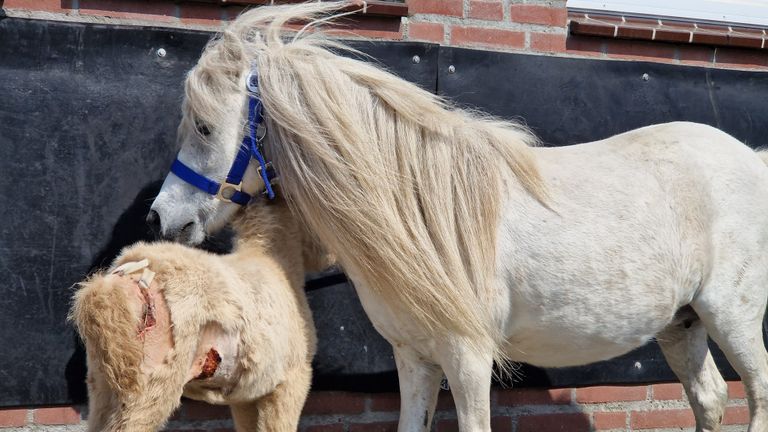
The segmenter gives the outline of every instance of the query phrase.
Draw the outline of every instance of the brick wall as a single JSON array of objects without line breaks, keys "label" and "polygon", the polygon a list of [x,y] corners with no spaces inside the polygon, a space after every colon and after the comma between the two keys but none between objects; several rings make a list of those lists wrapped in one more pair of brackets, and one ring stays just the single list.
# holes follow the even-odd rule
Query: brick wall
[{"label": "brick wall", "polygon": [[[492,392],[492,427],[494,431],[513,432],[649,431],[694,431],[695,422],[682,388],[678,383],[630,386],[608,386],[541,390],[537,389],[497,389]],[[318,392],[311,395],[305,407],[300,430],[304,432],[383,432],[396,431],[400,397],[396,394],[377,394]],[[80,406],[28,409],[0,409],[0,432],[23,431],[57,432],[85,430],[86,409]],[[177,412],[167,427],[167,431],[190,432],[211,431],[218,432],[233,431],[227,408],[189,401]],[[745,430],[748,423],[748,410],[743,387],[740,382],[729,382],[729,401],[723,421],[724,432]],[[441,392],[433,430],[440,432],[457,431],[456,417],[450,392]]]},{"label": "brick wall", "polygon": [[[747,69],[768,69],[768,50],[751,49],[619,39],[568,34],[568,14],[565,8],[565,0],[407,0],[410,17],[360,17],[350,21],[342,34],[396,40],[411,40],[433,42],[446,45],[549,55],[625,60],[638,60],[701,66]],[[8,15],[65,20],[142,25],[153,25],[216,30],[243,10],[241,6],[166,0],[0,0],[1,4]]]}]

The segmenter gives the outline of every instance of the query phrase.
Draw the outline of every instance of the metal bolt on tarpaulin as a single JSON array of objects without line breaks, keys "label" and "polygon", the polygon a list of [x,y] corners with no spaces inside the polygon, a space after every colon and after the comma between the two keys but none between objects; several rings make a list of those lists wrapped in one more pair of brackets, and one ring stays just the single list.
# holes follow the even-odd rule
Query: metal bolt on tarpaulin
[{"label": "metal bolt on tarpaulin", "polygon": [[641,78],[642,78],[642,80],[647,82],[648,81],[650,80],[650,77],[648,73],[644,73]]},{"label": "metal bolt on tarpaulin", "polygon": [[157,56],[162,58],[166,56],[167,53],[165,49],[163,48],[159,48],[157,51]]},{"label": "metal bolt on tarpaulin", "polygon": [[412,58],[412,62],[415,64],[419,64],[421,60],[420,57],[421,56],[415,55]]},{"label": "metal bolt on tarpaulin", "polygon": [[452,73],[451,74],[455,73],[456,69],[454,65],[449,65],[448,69],[448,73]]},{"label": "metal bolt on tarpaulin", "polygon": [[642,364],[638,361],[636,361],[633,366],[634,366],[634,368],[638,370],[642,369]]}]

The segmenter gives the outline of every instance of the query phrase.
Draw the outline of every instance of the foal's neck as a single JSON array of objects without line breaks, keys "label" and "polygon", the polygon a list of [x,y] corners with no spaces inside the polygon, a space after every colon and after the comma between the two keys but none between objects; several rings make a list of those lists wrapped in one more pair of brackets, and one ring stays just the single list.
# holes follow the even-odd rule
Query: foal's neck
[{"label": "foal's neck", "polygon": [[295,289],[303,288],[305,267],[303,258],[304,234],[284,200],[279,197],[270,202],[258,202],[248,205],[237,214],[233,220],[232,224],[237,236],[235,246],[234,255],[248,262],[259,259],[269,259],[278,263],[290,280]]},{"label": "foal's neck", "polygon": [[301,253],[301,232],[285,201],[279,197],[271,202],[259,202],[248,205],[238,213],[232,221],[232,225],[236,233],[235,253],[256,253],[260,252],[269,255],[276,253],[285,252]]}]

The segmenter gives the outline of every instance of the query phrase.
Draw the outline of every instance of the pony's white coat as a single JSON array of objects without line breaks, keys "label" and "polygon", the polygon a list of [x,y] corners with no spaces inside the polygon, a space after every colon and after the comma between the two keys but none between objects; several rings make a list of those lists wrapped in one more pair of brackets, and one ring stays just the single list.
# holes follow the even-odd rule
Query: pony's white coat
[{"label": "pony's white coat", "polygon": [[[241,136],[246,97],[243,79],[253,61],[258,64],[269,129],[266,151],[274,158],[287,199],[325,246],[338,255],[376,329],[394,346],[402,395],[400,431],[423,431],[430,425],[441,375],[444,371],[452,387],[462,431],[489,431],[489,388],[494,358],[554,367],[583,364],[620,355],[657,337],[668,360],[685,387],[701,431],[718,431],[728,394],[706,344],[707,333],[718,343],[747,386],[752,418],[749,432],[768,430],[768,359],[762,341],[762,319],[768,297],[766,255],[768,200],[768,170],[757,154],[733,138],[713,128],[691,123],[672,123],[647,127],[597,142],[561,148],[529,148],[533,138],[513,123],[495,122],[447,106],[411,84],[369,66],[337,56],[309,39],[283,43],[276,35],[284,21],[328,11],[335,6],[313,4],[281,8],[262,8],[241,17],[203,55],[188,79],[184,119],[180,127],[181,158],[204,174],[221,179],[228,169]],[[187,241],[197,241],[236,212],[234,205],[219,203],[170,175],[152,208],[160,214],[164,233]],[[194,133],[194,121],[206,122],[213,131],[208,138]],[[482,258],[493,258],[487,274]]]}]

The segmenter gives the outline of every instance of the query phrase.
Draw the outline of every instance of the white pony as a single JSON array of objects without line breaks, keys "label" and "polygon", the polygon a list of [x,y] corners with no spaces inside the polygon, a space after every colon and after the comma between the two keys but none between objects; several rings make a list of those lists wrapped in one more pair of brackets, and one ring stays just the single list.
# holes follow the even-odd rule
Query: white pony
[{"label": "white pony", "polygon": [[[196,171],[216,180],[223,179],[239,148],[248,112],[247,74],[257,71],[267,130],[264,153],[274,162],[283,194],[298,217],[338,260],[352,280],[374,327],[394,346],[402,399],[399,431],[429,430],[442,373],[451,382],[461,431],[490,431],[489,390],[494,360],[523,362],[546,367],[580,365],[618,356],[657,337],[668,361],[688,393],[700,432],[719,430],[727,397],[726,386],[707,347],[707,334],[718,343],[747,386],[751,415],[750,432],[768,431],[768,357],[762,341],[762,321],[768,296],[768,170],[758,154],[728,135],[705,125],[674,123],[646,127],[597,142],[558,148],[534,148],[535,138],[521,126],[453,108],[435,96],[372,65],[337,55],[344,47],[307,31],[285,40],[281,30],[288,21],[310,22],[344,4],[313,3],[300,5],[258,8],[242,15],[205,49],[196,67],[188,74],[179,139],[179,159]],[[165,236],[189,243],[199,242],[235,214],[239,206],[215,199],[170,174],[152,207],[151,217]]]}]

